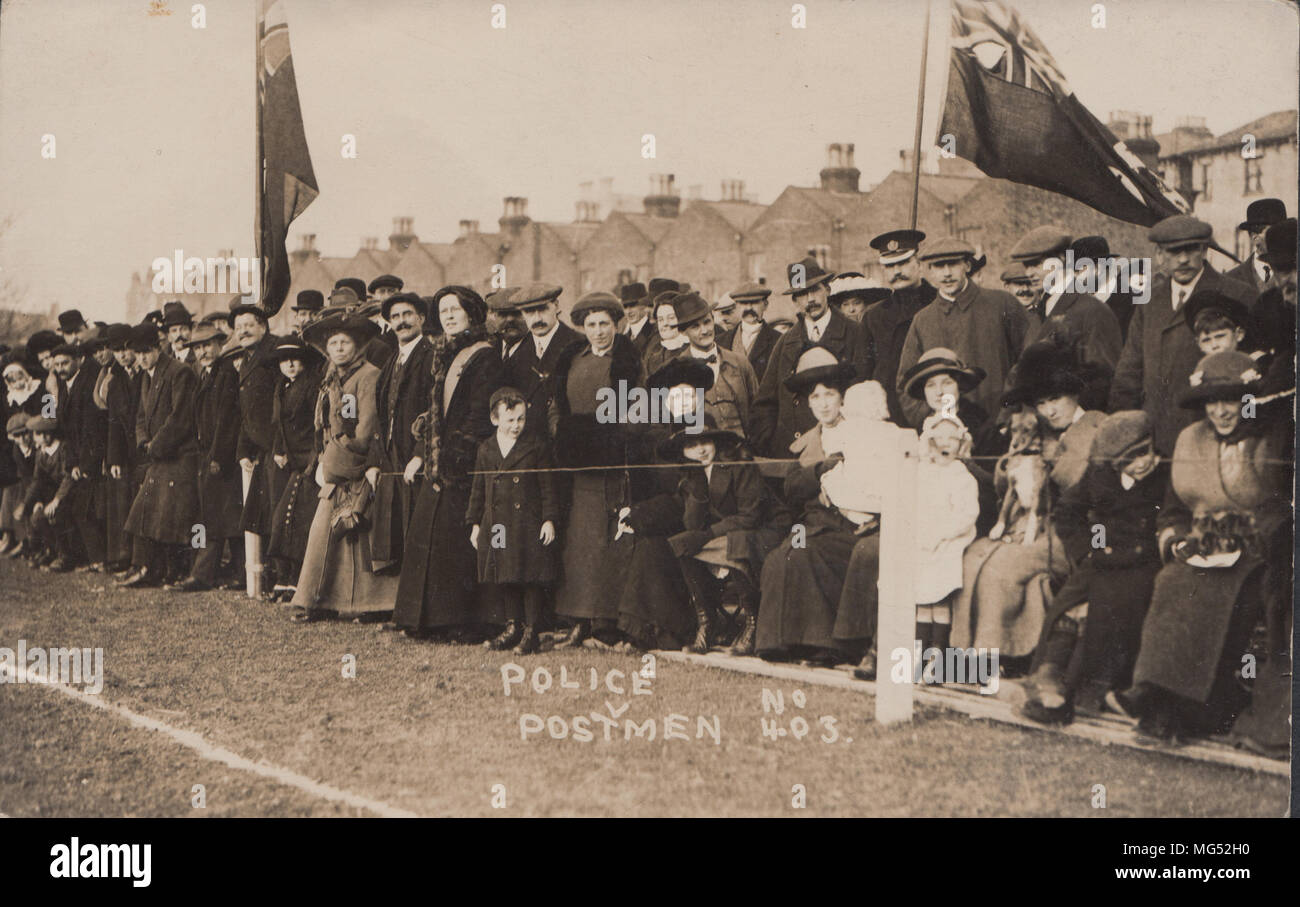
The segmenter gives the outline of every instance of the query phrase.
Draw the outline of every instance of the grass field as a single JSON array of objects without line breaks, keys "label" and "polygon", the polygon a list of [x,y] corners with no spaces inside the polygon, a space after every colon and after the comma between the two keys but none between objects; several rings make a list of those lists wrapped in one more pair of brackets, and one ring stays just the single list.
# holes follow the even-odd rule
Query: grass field
[{"label": "grass field", "polygon": [[[793,683],[659,660],[643,692],[634,695],[628,675],[643,668],[641,657],[592,650],[513,657],[476,648],[413,642],[370,625],[343,623],[292,624],[281,608],[224,591],[190,595],[119,591],[97,574],[49,575],[0,558],[0,646],[84,646],[104,649],[104,699],[191,732],[216,745],[403,810],[431,816],[1280,816],[1288,803],[1286,779],[980,721],[924,708],[909,727],[883,729],[871,723],[872,699],[855,691],[805,686],[803,708],[795,707]],[[282,783],[214,763],[160,735],[36,685],[0,684],[0,812],[13,816],[329,816],[365,813]],[[505,694],[502,666],[516,661],[527,679]],[[763,714],[763,688],[785,696],[784,714]],[[551,689],[538,694],[528,680],[539,666],[551,673]],[[521,716],[536,715],[541,729],[521,740]],[[762,733],[765,716],[788,731],[776,740]],[[1106,787],[1106,809],[1093,807],[1095,784]],[[192,806],[194,784],[205,785],[206,806]],[[594,739],[582,743],[575,717],[582,716]],[[794,806],[800,784],[806,805]]]}]

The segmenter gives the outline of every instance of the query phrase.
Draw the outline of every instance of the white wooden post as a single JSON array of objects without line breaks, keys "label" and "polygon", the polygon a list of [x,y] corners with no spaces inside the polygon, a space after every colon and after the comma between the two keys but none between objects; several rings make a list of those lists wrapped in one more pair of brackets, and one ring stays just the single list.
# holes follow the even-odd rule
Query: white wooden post
[{"label": "white wooden post", "polygon": [[[912,720],[914,693],[912,682],[914,674],[913,653],[915,630],[915,603],[914,584],[916,476],[918,459],[918,438],[913,430],[898,428],[888,455],[882,458],[884,476],[881,518],[878,589],[876,704],[875,721],[885,724]],[[906,679],[893,680],[894,653],[901,649],[908,653]]]},{"label": "white wooden post", "polygon": [[[261,536],[251,532],[244,532],[246,571],[246,583],[247,597],[260,600],[262,590]],[[252,473],[241,469],[242,491],[242,499],[246,504],[251,484]]]}]

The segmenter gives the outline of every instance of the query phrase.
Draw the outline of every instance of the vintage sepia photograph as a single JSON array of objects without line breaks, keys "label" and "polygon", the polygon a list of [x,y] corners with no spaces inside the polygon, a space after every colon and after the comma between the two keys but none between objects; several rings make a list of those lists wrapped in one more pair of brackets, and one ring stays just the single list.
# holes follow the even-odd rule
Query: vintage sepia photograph
[{"label": "vintage sepia photograph", "polygon": [[[1279,818],[1291,811],[1299,10],[1280,0],[3,0],[0,35],[0,817],[68,820],[214,818]],[[140,821],[44,842],[37,876],[150,880],[150,858]],[[1106,878],[1250,876],[1227,850],[1179,859],[1116,846],[1096,857]]]}]

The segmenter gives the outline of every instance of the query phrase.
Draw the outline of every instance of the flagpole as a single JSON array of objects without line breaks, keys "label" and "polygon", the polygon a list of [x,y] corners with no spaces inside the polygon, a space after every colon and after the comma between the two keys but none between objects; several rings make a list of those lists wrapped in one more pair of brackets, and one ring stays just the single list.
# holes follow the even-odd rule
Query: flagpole
[{"label": "flagpole", "polygon": [[917,225],[921,155],[921,144],[926,78],[928,42],[930,26],[930,0],[926,0],[923,34],[913,150],[913,174],[910,213],[910,228],[915,230]]},{"label": "flagpole", "polygon": [[[262,271],[261,228],[263,146],[260,87],[262,63],[260,50],[261,36],[261,0],[253,0],[255,68],[254,77],[255,156],[254,175],[255,188],[254,201],[253,248],[258,261],[258,268]],[[251,532],[244,532],[246,576],[246,591],[249,598],[260,599],[262,592],[262,563],[261,536]],[[253,475],[241,469],[242,498],[246,507],[252,483]],[[265,274],[259,280],[259,288],[265,286]],[[254,467],[255,471],[265,465],[259,462]],[[260,303],[260,299],[254,299],[254,303]]]}]

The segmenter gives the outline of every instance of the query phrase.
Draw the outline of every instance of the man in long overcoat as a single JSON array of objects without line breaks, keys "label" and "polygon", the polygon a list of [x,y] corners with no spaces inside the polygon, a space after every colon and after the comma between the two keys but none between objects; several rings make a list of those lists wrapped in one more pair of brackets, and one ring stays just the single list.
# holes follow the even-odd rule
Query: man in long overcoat
[{"label": "man in long overcoat", "polygon": [[[102,518],[103,464],[107,431],[106,412],[94,403],[94,391],[99,375],[100,365],[91,357],[86,356],[79,345],[64,344],[51,350],[54,370],[64,384],[65,391],[58,400],[58,420],[68,452],[69,473],[72,483],[63,507],[72,525],[77,543],[73,546],[74,556],[99,569],[105,559],[105,526]],[[50,565],[52,570],[79,565],[56,562]]]}]

